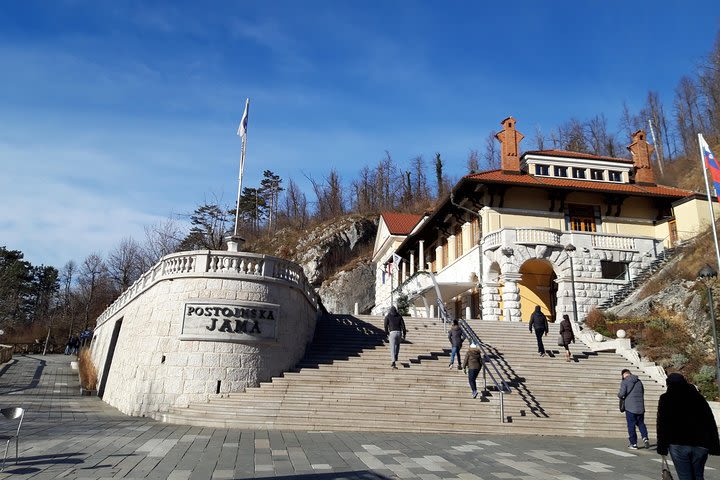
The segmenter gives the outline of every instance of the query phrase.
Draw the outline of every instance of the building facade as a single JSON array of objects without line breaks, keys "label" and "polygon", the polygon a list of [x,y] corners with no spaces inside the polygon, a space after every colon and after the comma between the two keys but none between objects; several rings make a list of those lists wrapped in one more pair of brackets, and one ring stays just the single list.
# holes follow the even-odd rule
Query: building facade
[{"label": "building facade", "polygon": [[[382,231],[378,233],[375,256],[377,272],[386,271],[390,262],[398,273],[393,294],[406,293],[415,305],[417,314],[434,316],[438,298],[452,317],[460,318],[482,318],[488,320],[527,321],[536,305],[553,321],[565,314],[581,322],[587,313],[634,279],[666,249],[693,237],[710,224],[707,201],[694,192],[657,184],[651,166],[652,145],[647,142],[644,130],[634,133],[628,148],[631,158],[616,158],[559,150],[528,151],[521,154],[519,144],[524,136],[515,129],[515,120],[510,117],[501,122],[503,129],[495,136],[501,142],[501,168],[468,175],[460,180],[434,211],[418,219],[405,235],[396,235],[390,247]],[[381,313],[389,307],[391,300],[386,286],[377,285],[375,313]],[[384,213],[381,218],[392,218],[392,214]]]}]

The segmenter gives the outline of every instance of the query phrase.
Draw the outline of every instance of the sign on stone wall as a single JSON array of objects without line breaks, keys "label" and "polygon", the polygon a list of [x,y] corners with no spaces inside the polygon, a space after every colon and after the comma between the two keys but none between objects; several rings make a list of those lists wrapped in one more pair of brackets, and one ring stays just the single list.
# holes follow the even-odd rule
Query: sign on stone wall
[{"label": "sign on stone wall", "polygon": [[251,342],[273,340],[277,340],[277,322],[279,315],[279,305],[259,302],[226,303],[204,302],[188,302],[184,304],[183,321],[180,340],[235,342]]}]

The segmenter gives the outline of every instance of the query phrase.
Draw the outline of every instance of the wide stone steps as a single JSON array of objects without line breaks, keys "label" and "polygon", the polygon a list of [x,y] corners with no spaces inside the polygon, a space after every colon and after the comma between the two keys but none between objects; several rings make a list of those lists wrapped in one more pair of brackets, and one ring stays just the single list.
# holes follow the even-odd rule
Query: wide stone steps
[{"label": "wide stone steps", "polygon": [[[162,414],[162,419],[168,422],[228,428],[268,428],[316,431],[325,430],[506,433],[611,436],[626,436],[624,416],[618,412],[616,394],[622,368],[632,368],[622,357],[609,353],[592,354],[580,343],[570,347],[577,360],[567,363],[553,344],[557,335],[557,325],[552,325],[545,346],[559,353],[541,358],[536,353],[535,336],[527,331],[527,324],[470,321],[512,388],[512,393],[504,395],[504,413],[509,422],[500,423],[500,392],[492,391],[475,399],[470,398],[466,375],[448,367],[450,348],[442,324],[436,319],[406,319],[408,335],[401,347],[398,371],[389,367],[390,360],[381,317],[334,316],[319,324],[313,343],[294,370],[243,392],[210,398],[207,403],[198,403]],[[646,388],[647,418],[653,419],[660,387],[641,375]],[[482,375],[477,384],[482,390]]]}]

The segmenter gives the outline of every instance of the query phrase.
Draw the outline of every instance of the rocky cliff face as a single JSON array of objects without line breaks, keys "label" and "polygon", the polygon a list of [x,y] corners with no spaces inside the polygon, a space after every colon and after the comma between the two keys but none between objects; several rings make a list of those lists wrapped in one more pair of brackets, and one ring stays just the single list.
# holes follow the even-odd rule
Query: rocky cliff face
[{"label": "rocky cliff face", "polygon": [[358,304],[359,313],[368,312],[375,302],[375,275],[371,260],[367,258],[358,262],[356,266],[349,270],[343,270],[333,277],[324,282],[318,291],[327,310],[333,313],[354,313],[354,304]]},{"label": "rocky cliff face", "polygon": [[367,218],[357,215],[349,215],[317,226],[307,231],[298,231],[291,229],[277,231],[269,244],[263,249],[269,253],[294,261],[301,265],[307,278],[319,293],[326,309],[333,313],[353,313],[355,303],[358,303],[360,313],[366,311],[374,305],[374,274],[371,262],[372,249],[377,231],[377,218]]}]

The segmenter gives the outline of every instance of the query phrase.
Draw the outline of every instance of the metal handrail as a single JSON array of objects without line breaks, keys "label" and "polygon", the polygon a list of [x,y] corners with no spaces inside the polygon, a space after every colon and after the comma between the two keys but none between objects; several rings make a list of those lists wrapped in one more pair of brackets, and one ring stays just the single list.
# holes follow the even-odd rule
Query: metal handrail
[{"label": "metal handrail", "polygon": [[[482,368],[483,374],[484,391],[487,392],[487,380],[488,374],[496,389],[500,394],[500,411],[501,423],[505,423],[504,406],[504,393],[511,393],[511,389],[508,383],[504,379],[500,371],[490,355],[487,351],[484,344],[467,322],[463,319],[457,319],[465,337],[470,341],[478,345],[482,353],[483,359],[483,364]],[[448,312],[442,299],[441,293],[434,274],[427,271],[418,271],[396,288],[399,290],[410,280],[422,274],[429,276],[433,284],[437,298],[437,305],[439,317],[443,323],[444,329],[447,333],[448,326],[453,320]]]}]

